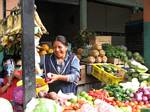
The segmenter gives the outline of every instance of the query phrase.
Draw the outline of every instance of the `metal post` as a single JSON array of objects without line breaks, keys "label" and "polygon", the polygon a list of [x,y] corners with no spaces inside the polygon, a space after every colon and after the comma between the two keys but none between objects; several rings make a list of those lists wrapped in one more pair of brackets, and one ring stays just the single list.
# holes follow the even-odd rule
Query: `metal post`
[{"label": "metal post", "polygon": [[34,17],[33,19],[34,11],[34,0],[22,0],[21,3],[22,19],[22,30],[23,28],[22,35],[23,35],[22,40],[22,52],[23,68],[23,79],[24,95],[24,109],[26,108],[26,104],[31,100],[31,98],[36,96],[35,87],[35,55],[34,38]]},{"label": "metal post", "polygon": [[80,0],[80,30],[88,28],[87,27],[87,0]]},{"label": "metal post", "polygon": [[148,0],[144,0],[144,58],[146,66],[150,69],[150,52],[149,47],[150,49],[150,43],[149,45],[150,41],[150,12],[149,14],[150,6],[150,1]]},{"label": "metal post", "polygon": [[3,18],[6,18],[6,0],[3,0]]}]

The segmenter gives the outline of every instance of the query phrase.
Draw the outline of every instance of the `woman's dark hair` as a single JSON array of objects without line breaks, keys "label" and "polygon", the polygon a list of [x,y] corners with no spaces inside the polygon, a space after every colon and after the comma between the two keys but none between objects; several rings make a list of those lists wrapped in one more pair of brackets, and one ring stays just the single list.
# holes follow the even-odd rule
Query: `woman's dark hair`
[{"label": "woman's dark hair", "polygon": [[68,43],[65,36],[59,35],[57,36],[56,36],[55,40],[54,39],[53,43],[56,41],[58,41],[65,45],[66,46],[68,46]]}]

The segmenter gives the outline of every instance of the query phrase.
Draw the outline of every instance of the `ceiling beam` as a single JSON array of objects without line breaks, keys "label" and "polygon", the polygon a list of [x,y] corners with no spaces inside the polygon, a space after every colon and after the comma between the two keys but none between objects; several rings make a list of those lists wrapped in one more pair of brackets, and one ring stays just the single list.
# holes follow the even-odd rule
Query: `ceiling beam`
[{"label": "ceiling beam", "polygon": [[75,5],[79,5],[79,0],[40,0],[42,1],[46,1],[58,3],[62,3]]},{"label": "ceiling beam", "polygon": [[105,3],[108,3],[120,5],[132,7],[136,7],[143,8],[143,0],[95,0],[97,1]]}]

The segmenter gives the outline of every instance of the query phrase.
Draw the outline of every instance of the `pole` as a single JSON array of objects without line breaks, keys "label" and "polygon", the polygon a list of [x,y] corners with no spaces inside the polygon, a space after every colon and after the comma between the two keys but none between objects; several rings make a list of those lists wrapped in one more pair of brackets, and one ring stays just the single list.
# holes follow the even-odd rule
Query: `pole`
[{"label": "pole", "polygon": [[22,52],[23,68],[23,79],[24,95],[24,109],[26,108],[26,104],[30,101],[32,97],[36,97],[35,87],[36,89],[35,82],[35,55],[34,38],[34,17],[33,19],[34,11],[34,0],[22,0],[21,3],[22,19],[22,36],[23,34],[22,40],[22,44],[21,42],[22,48]]}]

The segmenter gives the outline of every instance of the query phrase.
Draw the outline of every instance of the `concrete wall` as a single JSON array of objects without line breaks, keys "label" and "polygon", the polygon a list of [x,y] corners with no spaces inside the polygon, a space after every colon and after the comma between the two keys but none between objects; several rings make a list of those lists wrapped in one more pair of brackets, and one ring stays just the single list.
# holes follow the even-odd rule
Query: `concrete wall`
[{"label": "concrete wall", "polygon": [[[8,15],[9,15],[11,9],[15,7],[16,6],[17,6],[19,0],[6,0],[7,5],[6,3],[7,16]],[[4,0],[0,0],[0,19],[4,18],[3,17],[3,2],[2,1]]]},{"label": "concrete wall", "polygon": [[[119,7],[110,5],[100,4],[96,3],[88,2],[88,29],[91,30],[101,32],[110,32],[125,33],[125,23],[129,21],[130,19],[131,13],[132,15],[132,10],[128,8],[123,7]],[[112,42],[116,45],[121,44],[125,45],[125,37],[119,36],[113,36]]]}]

